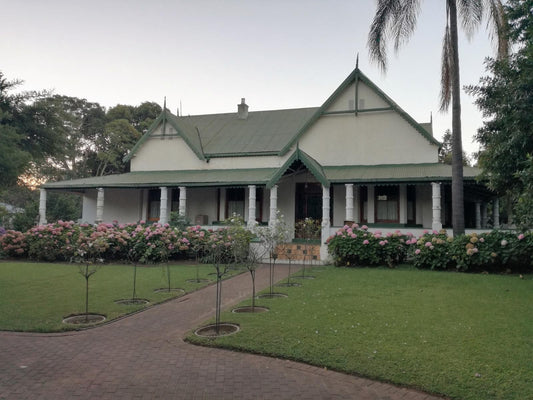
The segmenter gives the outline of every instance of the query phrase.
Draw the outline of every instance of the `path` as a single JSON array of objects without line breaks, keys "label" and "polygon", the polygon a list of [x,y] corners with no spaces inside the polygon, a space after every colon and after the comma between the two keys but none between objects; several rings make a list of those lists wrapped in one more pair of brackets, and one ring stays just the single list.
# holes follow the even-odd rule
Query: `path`
[{"label": "path", "polygon": [[[215,286],[204,289],[115,322],[91,330],[58,334],[37,334],[0,332],[0,400],[23,399],[215,399],[330,399],[435,400],[439,398],[422,393],[289,361],[217,349],[200,347],[185,343],[182,339],[188,331],[214,315]],[[251,288],[249,274],[242,274],[223,283],[223,303],[225,307],[249,297]],[[257,272],[257,288],[268,287],[268,267],[260,267]],[[286,267],[278,266],[280,277]]]}]

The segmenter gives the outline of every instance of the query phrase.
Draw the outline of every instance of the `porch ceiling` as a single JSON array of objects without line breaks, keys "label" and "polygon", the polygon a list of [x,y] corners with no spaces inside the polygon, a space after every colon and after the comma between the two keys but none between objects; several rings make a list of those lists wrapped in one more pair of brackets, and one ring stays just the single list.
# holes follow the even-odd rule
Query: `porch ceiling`
[{"label": "porch ceiling", "polygon": [[220,170],[200,170],[178,171],[146,171],[80,179],[66,181],[45,183],[42,187],[46,189],[61,189],[68,190],[90,188],[138,188],[160,186],[225,186],[234,185],[265,184],[270,180],[277,170],[277,168],[262,168],[260,169]]}]

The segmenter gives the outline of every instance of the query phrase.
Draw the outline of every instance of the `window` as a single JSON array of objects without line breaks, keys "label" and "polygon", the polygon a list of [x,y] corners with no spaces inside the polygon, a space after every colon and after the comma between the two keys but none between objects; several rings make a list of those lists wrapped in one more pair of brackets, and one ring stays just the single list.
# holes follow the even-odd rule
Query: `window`
[{"label": "window", "polygon": [[375,186],[375,204],[376,222],[399,222],[399,186]]},{"label": "window", "polygon": [[161,192],[160,189],[150,189],[148,193],[148,221],[158,221],[160,217],[160,196]]},{"label": "window", "polygon": [[172,188],[171,191],[171,212],[175,212],[179,211],[179,204],[180,192],[179,188]]},{"label": "window", "polygon": [[407,185],[407,223],[411,225],[415,225],[416,223],[416,186],[414,185]]},{"label": "window", "polygon": [[231,217],[235,214],[240,216],[244,218],[245,216],[245,188],[228,188],[226,191],[226,214],[227,218]]}]

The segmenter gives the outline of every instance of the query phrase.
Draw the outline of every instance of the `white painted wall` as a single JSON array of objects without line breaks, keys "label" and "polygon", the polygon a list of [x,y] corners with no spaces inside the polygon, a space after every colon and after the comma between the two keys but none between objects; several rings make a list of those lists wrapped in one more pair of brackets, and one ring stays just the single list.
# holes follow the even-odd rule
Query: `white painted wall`
[{"label": "white painted wall", "polygon": [[379,113],[361,113],[356,116],[352,114],[331,115],[321,117],[303,136],[300,141],[300,148],[318,161],[321,165],[366,165],[389,164],[422,163],[438,162],[438,148],[432,144],[395,112],[381,112]]},{"label": "white painted wall", "polygon": [[[104,205],[103,222],[110,223],[115,220],[121,223],[137,222],[142,219],[142,206],[141,191],[137,189],[104,189]],[[87,191],[83,197],[82,216],[82,222],[90,223],[94,223],[96,216],[96,202],[97,192],[94,188]]]},{"label": "white painted wall", "polygon": [[148,138],[138,150],[131,160],[131,171],[153,171],[176,170],[200,170],[258,168],[263,168],[280,167],[291,156],[290,152],[282,157],[272,156],[238,157],[213,158],[208,162],[200,160],[181,137],[175,136],[171,136],[164,138]]},{"label": "white painted wall", "polygon": [[187,188],[186,216],[193,225],[197,215],[208,215],[208,224],[210,224],[217,219],[217,188]]}]

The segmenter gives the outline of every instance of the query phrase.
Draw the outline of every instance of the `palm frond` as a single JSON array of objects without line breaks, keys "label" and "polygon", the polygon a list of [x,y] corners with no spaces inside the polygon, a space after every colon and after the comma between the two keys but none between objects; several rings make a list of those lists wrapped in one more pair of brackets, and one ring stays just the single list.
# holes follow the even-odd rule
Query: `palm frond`
[{"label": "palm frond", "polygon": [[396,53],[401,46],[408,40],[416,27],[417,18],[420,10],[420,0],[404,0],[400,5],[394,16],[392,23],[392,34],[395,40],[394,46]]},{"label": "palm frond", "polygon": [[372,22],[367,43],[369,50],[369,56],[372,61],[377,62],[383,71],[386,71],[387,65],[387,42],[392,37],[395,42],[396,51],[409,37],[415,27],[419,9],[419,0],[378,0],[376,13]]},{"label": "palm frond", "polygon": [[496,43],[498,59],[503,59],[507,57],[509,53],[508,23],[508,21],[501,0],[485,0],[485,9],[488,14],[487,23],[487,28],[488,28],[491,40]]},{"label": "palm frond", "polygon": [[459,17],[461,21],[461,24],[466,34],[468,39],[470,40],[478,28],[483,18],[483,10],[484,12],[483,1],[485,0],[457,0],[458,12]]},{"label": "palm frond", "polygon": [[441,89],[439,99],[441,112],[448,110],[451,101],[452,95],[452,67],[453,63],[452,52],[452,44],[450,31],[448,23],[445,29],[445,32],[443,42],[442,56],[441,71]]}]

